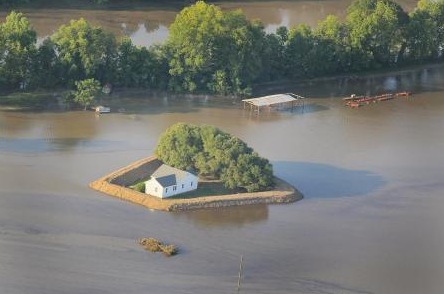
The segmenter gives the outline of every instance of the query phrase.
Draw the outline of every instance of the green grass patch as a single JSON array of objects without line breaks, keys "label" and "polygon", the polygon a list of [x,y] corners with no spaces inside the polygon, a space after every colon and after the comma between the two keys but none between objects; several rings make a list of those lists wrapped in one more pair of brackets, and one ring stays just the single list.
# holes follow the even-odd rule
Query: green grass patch
[{"label": "green grass patch", "polygon": [[12,93],[14,94],[0,95],[0,107],[14,109],[45,109],[52,105],[57,103],[57,98],[53,94],[47,93]]},{"label": "green grass patch", "polygon": [[209,196],[225,195],[234,194],[238,192],[239,191],[225,188],[222,182],[217,181],[215,182],[199,182],[198,188],[196,190],[177,195],[167,198],[170,199],[184,199]]}]

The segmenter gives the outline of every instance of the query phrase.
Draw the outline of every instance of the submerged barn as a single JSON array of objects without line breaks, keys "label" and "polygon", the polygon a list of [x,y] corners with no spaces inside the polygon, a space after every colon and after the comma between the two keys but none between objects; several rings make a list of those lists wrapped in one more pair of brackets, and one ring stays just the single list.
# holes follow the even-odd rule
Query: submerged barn
[{"label": "submerged barn", "polygon": [[198,183],[198,177],[192,173],[175,168],[165,164],[162,164],[151,176],[150,180],[145,182],[145,193],[161,198],[165,198],[191,191],[197,189]]},{"label": "submerged barn", "polygon": [[284,94],[278,94],[242,100],[244,104],[244,109],[247,109],[248,106],[250,110],[260,112],[264,108],[269,111],[273,108],[289,108],[293,109],[295,106],[299,106],[304,103],[305,98],[299,95],[291,93]]}]

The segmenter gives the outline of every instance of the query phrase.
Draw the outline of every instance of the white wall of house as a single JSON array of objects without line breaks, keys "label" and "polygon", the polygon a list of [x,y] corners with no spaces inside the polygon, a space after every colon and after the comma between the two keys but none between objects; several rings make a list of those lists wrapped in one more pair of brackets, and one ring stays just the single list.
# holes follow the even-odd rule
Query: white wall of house
[{"label": "white wall of house", "polygon": [[145,193],[162,198],[166,198],[183,193],[191,191],[197,189],[198,185],[198,177],[194,175],[190,173],[176,185],[167,187],[163,187],[153,178],[145,182]]}]

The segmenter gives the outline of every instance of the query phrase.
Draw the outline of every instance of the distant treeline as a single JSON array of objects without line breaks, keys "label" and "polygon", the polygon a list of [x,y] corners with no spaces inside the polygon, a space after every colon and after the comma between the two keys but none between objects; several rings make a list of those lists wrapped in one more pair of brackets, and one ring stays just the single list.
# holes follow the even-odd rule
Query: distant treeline
[{"label": "distant treeline", "polygon": [[232,94],[249,94],[254,84],[282,79],[308,78],[378,69],[394,68],[398,66],[439,60],[443,59],[444,37],[444,0],[421,0],[414,11],[408,14],[395,2],[388,0],[357,0],[348,7],[346,20],[342,23],[334,16],[329,16],[314,29],[304,24],[289,30],[283,26],[272,34],[265,33],[263,25],[257,21],[249,21],[241,11],[222,12],[220,8],[200,2],[183,9],[170,27],[168,39],[164,44],[148,48],[135,46],[127,36],[118,40],[114,35],[98,27],[93,27],[83,19],[75,20],[61,27],[49,38],[37,45],[35,32],[23,14],[12,12],[0,26],[0,88],[9,90],[66,87],[73,87],[77,81],[94,78],[102,84],[109,83],[118,87],[142,87],[168,90],[178,92]]},{"label": "distant treeline", "polygon": [[72,6],[93,4],[94,5],[105,5],[109,4],[114,5],[141,4],[144,3],[160,3],[158,4],[167,3],[175,3],[188,4],[196,2],[195,0],[0,0],[0,6],[13,7],[19,7],[31,5],[60,5],[64,6],[68,5]]}]

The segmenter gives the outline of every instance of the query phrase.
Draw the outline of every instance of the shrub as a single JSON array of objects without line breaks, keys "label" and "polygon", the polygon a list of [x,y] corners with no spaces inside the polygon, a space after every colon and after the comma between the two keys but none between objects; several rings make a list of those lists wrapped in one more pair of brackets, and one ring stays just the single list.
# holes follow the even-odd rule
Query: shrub
[{"label": "shrub", "polygon": [[139,192],[144,193],[145,193],[145,184],[144,182],[140,182],[130,187],[132,189]]}]

